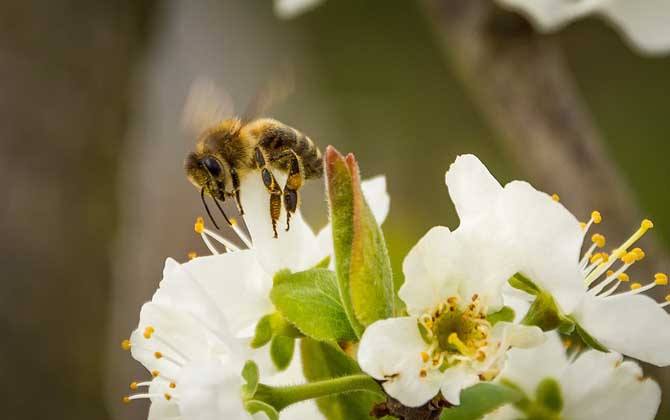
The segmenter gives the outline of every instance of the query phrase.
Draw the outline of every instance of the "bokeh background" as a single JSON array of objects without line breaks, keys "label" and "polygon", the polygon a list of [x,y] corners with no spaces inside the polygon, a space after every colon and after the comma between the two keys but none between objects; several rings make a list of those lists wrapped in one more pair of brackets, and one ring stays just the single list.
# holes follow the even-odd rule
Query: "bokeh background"
[{"label": "bokeh background", "polygon": [[[364,176],[386,173],[392,208],[384,228],[396,272],[405,254],[424,232],[435,224],[458,225],[443,182],[448,165],[460,153],[476,153],[502,181],[533,178],[534,156],[521,166],[472,98],[437,33],[428,11],[419,3],[397,0],[328,0],[324,5],[289,22],[277,19],[268,0],[137,1],[32,0],[0,3],[0,231],[0,286],[0,391],[4,419],[145,419],[147,404],[120,404],[129,382],[148,376],[118,345],[136,325],[140,304],[151,298],[167,255],[184,261],[189,250],[206,251],[192,230],[193,219],[202,213],[197,192],[185,181],[182,159],[193,144],[180,127],[182,109],[191,81],[204,75],[219,82],[242,110],[254,93],[285,62],[291,63],[296,75],[296,92],[270,114],[306,132],[323,147],[328,144],[357,154]],[[670,59],[641,57],[630,50],[610,27],[593,17],[572,25],[550,39],[558,43],[604,145],[602,149],[634,193],[628,198],[657,223],[652,238],[659,243],[656,262],[640,272],[650,278],[670,246],[669,139]],[[308,186],[303,210],[316,228],[325,224],[327,215],[320,181]],[[670,395],[669,372],[649,369]],[[670,418],[670,403],[664,402],[658,418]],[[587,214],[578,202],[566,200],[565,205]],[[571,197],[570,189],[580,185],[565,185],[558,195]],[[632,224],[614,232],[633,230]]]}]

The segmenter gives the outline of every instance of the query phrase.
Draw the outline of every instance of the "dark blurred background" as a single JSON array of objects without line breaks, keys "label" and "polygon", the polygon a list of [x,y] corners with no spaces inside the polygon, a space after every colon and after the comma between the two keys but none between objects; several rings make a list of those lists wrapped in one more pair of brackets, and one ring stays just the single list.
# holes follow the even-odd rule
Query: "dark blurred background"
[{"label": "dark blurred background", "polygon": [[[134,1],[32,1],[0,3],[0,178],[4,189],[0,209],[2,288],[0,295],[0,372],[4,419],[140,419],[146,417],[146,404],[120,404],[129,382],[148,376],[118,345],[136,325],[140,305],[150,298],[160,279],[164,260],[168,255],[184,261],[189,250],[206,251],[192,230],[193,219],[201,213],[198,196],[183,176],[182,159],[193,143],[180,128],[181,111],[191,82],[198,76],[212,77],[229,92],[240,109],[283,62],[289,61],[296,72],[296,92],[273,110],[272,115],[308,133],[318,144],[356,153],[365,176],[386,174],[392,200],[390,214],[384,228],[396,272],[406,252],[431,225],[456,226],[457,220],[444,185],[444,172],[458,153],[476,153],[503,182],[533,174],[510,160],[506,145],[485,121],[443,50],[424,8],[413,2],[397,0],[330,0],[315,10],[287,22],[274,17],[270,1]],[[558,42],[604,140],[605,149],[635,193],[631,198],[657,224],[653,234],[665,248],[670,240],[670,195],[668,189],[670,58],[644,58],[632,52],[609,26],[596,19],[585,19],[552,37]],[[309,185],[304,208],[316,228],[327,222],[321,183]],[[669,392],[667,374],[651,371]],[[658,418],[669,418],[670,404],[665,402]],[[565,206],[581,210],[579,203],[567,201]],[[653,267],[642,271],[651,279]]]}]

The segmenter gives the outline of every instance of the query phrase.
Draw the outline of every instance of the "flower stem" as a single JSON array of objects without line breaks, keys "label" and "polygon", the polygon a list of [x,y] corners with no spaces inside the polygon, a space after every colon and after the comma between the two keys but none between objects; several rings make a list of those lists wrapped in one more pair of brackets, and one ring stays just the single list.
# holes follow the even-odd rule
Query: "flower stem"
[{"label": "flower stem", "polygon": [[297,385],[275,387],[262,384],[259,385],[253,399],[261,401],[273,406],[278,412],[288,406],[301,401],[332,395],[348,392],[361,391],[371,392],[384,396],[385,395],[375,380],[369,376],[364,374],[353,375],[318,381]]}]

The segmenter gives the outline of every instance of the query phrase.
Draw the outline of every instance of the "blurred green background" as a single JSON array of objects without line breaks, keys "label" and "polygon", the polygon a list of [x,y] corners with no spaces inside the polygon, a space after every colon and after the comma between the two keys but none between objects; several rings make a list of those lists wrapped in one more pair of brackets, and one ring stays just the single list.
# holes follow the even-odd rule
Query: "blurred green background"
[{"label": "blurred green background", "polygon": [[[169,255],[185,261],[188,250],[206,251],[192,231],[192,220],[201,213],[198,196],[183,176],[182,159],[193,143],[180,128],[181,111],[190,83],[198,76],[212,77],[229,92],[241,110],[256,90],[285,61],[296,70],[296,92],[284,103],[275,107],[271,115],[304,131],[323,147],[329,144],[358,156],[364,177],[386,173],[392,208],[384,228],[396,272],[409,248],[434,224],[458,225],[444,183],[444,172],[459,153],[476,153],[502,182],[528,176],[505,158],[504,146],[479,114],[444,54],[420,5],[402,0],[329,0],[320,8],[287,22],[274,17],[270,1],[69,1],[34,1],[0,4],[1,141],[0,168],[5,195],[0,207],[2,283],[0,298],[0,371],[5,419],[145,419],[148,407],[141,403],[125,406],[120,403],[130,381],[148,376],[117,344],[136,326],[140,304],[149,299],[160,279],[164,259]],[[656,222],[655,236],[670,246],[670,197],[667,182],[670,175],[667,106],[670,89],[670,58],[644,58],[633,53],[609,26],[594,18],[570,26],[557,35],[610,153],[635,191],[643,211]],[[303,208],[316,228],[327,221],[321,183],[308,186]],[[660,418],[670,418],[670,403],[664,403]]]}]

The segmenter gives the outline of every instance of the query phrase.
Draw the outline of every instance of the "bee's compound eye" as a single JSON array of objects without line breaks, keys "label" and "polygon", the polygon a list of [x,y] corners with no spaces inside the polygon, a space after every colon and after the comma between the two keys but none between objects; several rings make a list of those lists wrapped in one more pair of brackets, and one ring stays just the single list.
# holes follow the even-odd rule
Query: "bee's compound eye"
[{"label": "bee's compound eye", "polygon": [[219,163],[215,158],[210,156],[207,156],[202,159],[202,163],[207,169],[212,176],[217,177],[221,174],[221,167]]}]

